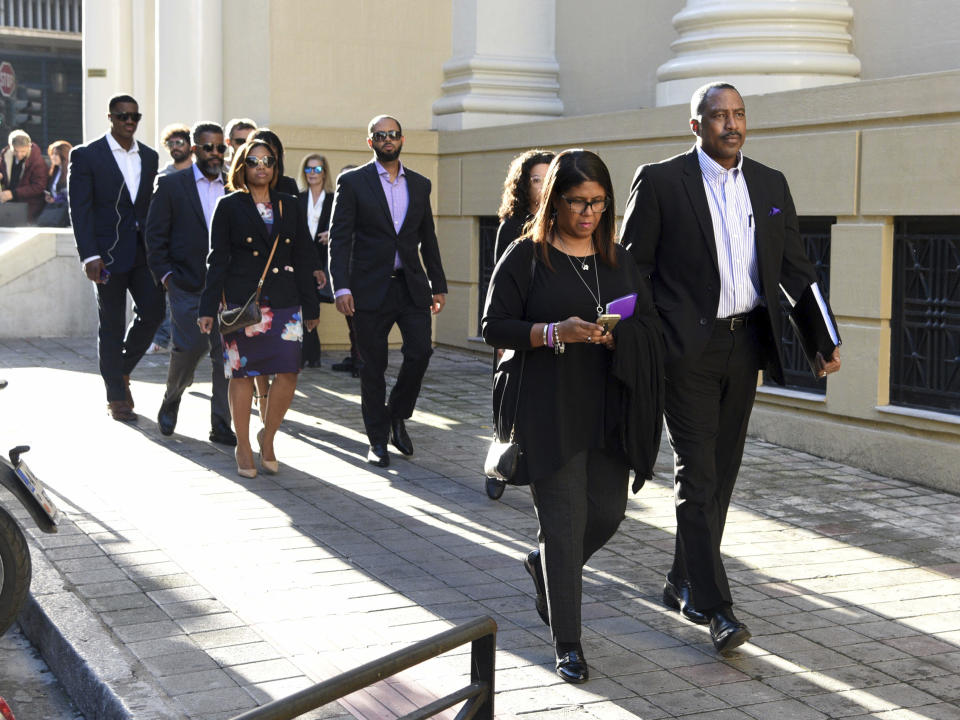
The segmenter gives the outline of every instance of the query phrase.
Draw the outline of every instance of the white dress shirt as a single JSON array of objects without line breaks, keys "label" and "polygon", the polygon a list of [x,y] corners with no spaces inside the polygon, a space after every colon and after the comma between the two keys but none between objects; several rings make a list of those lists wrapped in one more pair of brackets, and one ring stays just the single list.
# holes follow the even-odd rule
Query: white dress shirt
[{"label": "white dress shirt", "polygon": [[107,133],[106,137],[108,144],[113,152],[113,156],[124,178],[132,202],[136,202],[141,176],[141,160],[138,143],[134,140],[130,150],[125,150],[116,140],[111,133]]},{"label": "white dress shirt", "polygon": [[313,195],[308,190],[307,215],[307,221],[311,240],[315,239],[317,234],[317,230],[326,194],[322,189],[315,203],[312,199]]}]

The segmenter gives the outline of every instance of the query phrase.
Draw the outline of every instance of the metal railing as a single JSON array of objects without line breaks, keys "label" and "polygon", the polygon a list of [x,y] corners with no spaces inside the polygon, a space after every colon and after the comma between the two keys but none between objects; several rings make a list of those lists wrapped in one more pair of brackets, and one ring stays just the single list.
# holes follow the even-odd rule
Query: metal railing
[{"label": "metal railing", "polygon": [[82,0],[0,0],[0,26],[37,30],[45,30],[76,33],[81,33]]},{"label": "metal railing", "polygon": [[470,659],[471,677],[470,684],[403,716],[398,720],[420,720],[431,717],[461,702],[465,703],[456,716],[456,720],[494,720],[494,688],[496,623],[491,617],[483,617],[467,622],[388,655],[288,696],[236,716],[231,720],[291,720],[425,661],[470,642],[472,646]]}]

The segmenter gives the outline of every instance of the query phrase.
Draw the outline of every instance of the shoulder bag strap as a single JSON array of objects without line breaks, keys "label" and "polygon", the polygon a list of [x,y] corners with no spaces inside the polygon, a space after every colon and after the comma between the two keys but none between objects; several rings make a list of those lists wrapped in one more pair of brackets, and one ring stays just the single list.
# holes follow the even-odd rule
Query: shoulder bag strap
[{"label": "shoulder bag strap", "polygon": [[[513,420],[509,440],[510,443],[514,442],[517,415],[522,387],[523,372],[525,364],[526,350],[521,355],[521,362]],[[526,311],[526,305],[532,288],[535,275],[536,265],[536,246],[534,246],[530,264],[530,282],[528,286],[527,293],[524,303],[524,308]]]},{"label": "shoulder bag strap", "polygon": [[[277,232],[271,251],[262,274],[257,285],[256,292],[250,297],[259,303],[260,294],[271,264],[279,239],[279,232]],[[278,201],[280,217],[282,218],[282,200]],[[225,308],[226,306],[225,293],[222,293],[222,301]],[[244,307],[250,303],[249,298]]]}]

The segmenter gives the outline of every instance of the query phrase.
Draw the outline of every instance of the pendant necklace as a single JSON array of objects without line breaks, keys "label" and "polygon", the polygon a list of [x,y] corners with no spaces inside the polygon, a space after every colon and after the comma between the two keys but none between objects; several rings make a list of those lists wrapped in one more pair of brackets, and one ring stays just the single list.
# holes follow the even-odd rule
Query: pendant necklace
[{"label": "pendant necklace", "polygon": [[567,258],[574,270],[577,276],[586,288],[591,297],[596,303],[596,308],[598,316],[603,314],[603,308],[600,299],[600,292],[598,272],[595,261],[594,264],[597,292],[595,296],[589,285],[577,269],[578,262],[584,271],[589,270],[589,265],[586,260],[587,257],[593,258],[594,254],[582,258],[578,258],[576,263],[567,250],[563,240],[559,233],[554,233],[563,248],[563,253]]}]

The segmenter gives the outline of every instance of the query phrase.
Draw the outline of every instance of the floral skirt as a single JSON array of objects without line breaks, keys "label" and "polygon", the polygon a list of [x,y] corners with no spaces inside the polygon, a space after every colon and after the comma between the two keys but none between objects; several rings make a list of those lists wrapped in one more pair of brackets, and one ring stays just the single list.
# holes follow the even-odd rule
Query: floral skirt
[{"label": "floral skirt", "polygon": [[[227,335],[222,335],[223,345],[224,371],[227,378],[242,378],[281,373],[298,373],[301,365],[301,345],[303,333],[300,307],[276,308],[261,306],[262,319],[260,323]],[[229,304],[231,308],[237,305]]]}]

